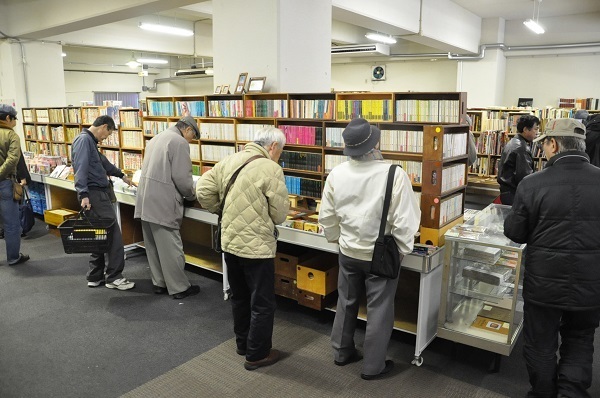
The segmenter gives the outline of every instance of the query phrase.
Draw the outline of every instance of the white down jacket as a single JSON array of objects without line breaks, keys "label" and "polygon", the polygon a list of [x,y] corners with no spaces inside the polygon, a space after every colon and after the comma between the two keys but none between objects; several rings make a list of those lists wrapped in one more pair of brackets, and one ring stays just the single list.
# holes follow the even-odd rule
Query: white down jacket
[{"label": "white down jacket", "polygon": [[217,212],[226,186],[233,173],[250,158],[256,155],[265,156],[249,163],[242,169],[227,196],[223,210],[221,244],[223,251],[245,258],[274,258],[276,253],[275,225],[283,222],[286,218],[289,208],[288,192],[286,187],[282,168],[270,159],[268,152],[260,145],[249,142],[242,151],[231,155],[217,163],[214,168],[203,174],[196,188],[197,199],[204,208],[213,213]]}]

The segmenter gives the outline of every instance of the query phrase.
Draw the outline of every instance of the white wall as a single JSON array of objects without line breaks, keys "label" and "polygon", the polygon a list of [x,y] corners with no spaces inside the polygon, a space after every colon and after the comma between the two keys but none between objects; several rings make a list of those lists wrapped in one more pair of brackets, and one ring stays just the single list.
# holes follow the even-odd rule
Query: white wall
[{"label": "white wall", "polygon": [[332,64],[332,88],[336,91],[362,91],[385,92],[428,91],[456,91],[456,73],[457,63],[453,61],[441,60],[433,62],[429,60],[416,60],[412,61],[390,62],[381,64],[386,66],[386,81],[371,81],[372,66],[380,64],[369,63],[359,64]]}]

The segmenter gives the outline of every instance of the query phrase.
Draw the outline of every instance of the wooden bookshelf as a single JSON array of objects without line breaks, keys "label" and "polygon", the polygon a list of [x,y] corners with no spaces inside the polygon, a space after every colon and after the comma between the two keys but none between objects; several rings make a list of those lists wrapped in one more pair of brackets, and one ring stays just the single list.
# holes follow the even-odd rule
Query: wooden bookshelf
[{"label": "wooden bookshelf", "polygon": [[401,122],[438,123],[451,123],[455,124],[464,123],[464,116],[466,113],[466,92],[410,92],[408,93],[394,93],[394,120]]}]

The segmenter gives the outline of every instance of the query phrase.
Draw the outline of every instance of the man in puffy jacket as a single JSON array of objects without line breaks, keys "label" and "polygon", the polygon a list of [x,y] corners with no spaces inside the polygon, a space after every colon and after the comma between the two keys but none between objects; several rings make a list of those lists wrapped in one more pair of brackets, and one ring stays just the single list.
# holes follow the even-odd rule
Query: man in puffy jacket
[{"label": "man in puffy jacket", "polygon": [[590,163],[600,168],[600,114],[596,114],[587,118],[584,124],[586,124],[586,136],[585,140],[586,146],[586,152],[590,158]]},{"label": "man in puffy jacket", "polygon": [[531,142],[536,136],[539,130],[540,119],[533,115],[524,115],[519,118],[517,125],[517,133],[506,145],[503,150],[498,166],[498,170],[497,181],[500,186],[500,199],[503,205],[512,205],[517,187],[523,178],[533,172],[533,159],[530,146]]},{"label": "man in puffy jacket", "polygon": [[233,174],[251,158],[258,157],[245,165],[227,194],[222,211],[221,247],[224,253],[232,295],[231,299],[238,355],[245,355],[246,360],[244,365],[247,370],[252,370],[275,363],[279,358],[279,351],[272,348],[272,337],[275,306],[274,281],[274,260],[276,253],[276,225],[285,221],[289,208],[289,200],[282,169],[277,163],[286,141],[283,131],[273,127],[267,127],[257,132],[254,141],[245,145],[244,150],[229,156],[217,163],[214,168],[203,174],[196,187],[196,196],[201,205],[214,214],[218,212],[227,185]]},{"label": "man in puffy jacket", "polygon": [[[543,148],[548,161],[545,169],[525,178],[518,186],[512,209],[504,223],[504,234],[517,243],[527,243],[523,288],[524,308],[524,353],[531,386],[530,397],[581,397],[590,397],[586,390],[591,386],[594,345],[594,335],[600,321],[600,243],[597,238],[600,234],[600,169],[591,165],[585,151],[585,125],[574,119],[557,119],[549,122],[545,134],[537,139],[544,140]],[[556,350],[560,351],[560,359],[557,364]],[[559,335],[562,343],[558,347]]]}]

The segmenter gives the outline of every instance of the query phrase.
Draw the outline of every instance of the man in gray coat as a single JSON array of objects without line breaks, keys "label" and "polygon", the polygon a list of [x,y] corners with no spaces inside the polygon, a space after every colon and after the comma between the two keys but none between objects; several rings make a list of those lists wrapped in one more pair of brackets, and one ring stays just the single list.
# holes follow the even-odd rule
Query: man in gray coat
[{"label": "man in gray coat", "polygon": [[147,142],[137,194],[134,217],[141,219],[143,236],[154,288],[154,294],[171,294],[175,300],[198,294],[200,289],[197,285],[191,285],[184,271],[185,260],[180,230],[184,209],[184,200],[195,200],[195,195],[189,144],[193,139],[198,139],[200,134],[196,121],[190,116],[184,116],[173,126],[162,132]]}]

